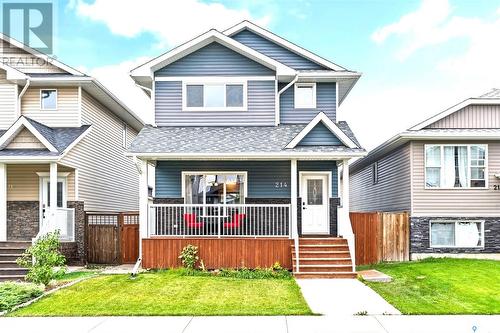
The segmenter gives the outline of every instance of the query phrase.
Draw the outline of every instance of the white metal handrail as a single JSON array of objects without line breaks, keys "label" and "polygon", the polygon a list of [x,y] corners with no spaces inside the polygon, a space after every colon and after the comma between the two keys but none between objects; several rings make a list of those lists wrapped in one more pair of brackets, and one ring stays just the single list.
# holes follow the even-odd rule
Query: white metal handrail
[{"label": "white metal handrail", "polygon": [[339,207],[338,214],[338,218],[339,222],[338,225],[338,232],[343,238],[347,240],[349,250],[351,258],[352,264],[352,269],[354,273],[356,268],[355,247],[355,238],[350,219],[349,214],[343,207]]},{"label": "white metal handrail", "polygon": [[287,204],[216,204],[212,205],[194,204],[150,204],[149,209],[149,219],[148,232],[149,236],[208,237],[286,237],[291,238],[291,205]]},{"label": "white metal handrail", "polygon": [[75,237],[75,208],[57,208],[56,212],[54,217],[45,219],[40,223],[40,227],[39,231],[36,236],[32,239],[32,243],[34,243],[42,236],[50,232],[54,231],[59,230],[60,234],[60,239],[64,241],[74,241]]}]

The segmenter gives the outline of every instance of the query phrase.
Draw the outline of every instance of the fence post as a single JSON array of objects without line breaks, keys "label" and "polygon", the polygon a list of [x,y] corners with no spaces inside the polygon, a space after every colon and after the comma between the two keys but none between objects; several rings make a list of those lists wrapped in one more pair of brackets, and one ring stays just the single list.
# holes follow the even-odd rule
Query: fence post
[{"label": "fence post", "polygon": [[124,213],[119,213],[117,219],[118,217],[117,224],[117,248],[118,264],[122,264],[123,259],[122,252],[122,236],[124,221]]}]

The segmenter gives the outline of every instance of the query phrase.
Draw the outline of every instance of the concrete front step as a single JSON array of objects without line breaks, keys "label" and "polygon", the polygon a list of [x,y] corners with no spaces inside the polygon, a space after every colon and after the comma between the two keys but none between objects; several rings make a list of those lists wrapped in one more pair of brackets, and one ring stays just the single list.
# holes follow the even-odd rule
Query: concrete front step
[{"label": "concrete front step", "polygon": [[[340,258],[350,258],[350,255],[349,251],[300,251],[299,256],[300,259],[305,258]],[[295,256],[295,251],[292,251],[292,255]]]},{"label": "concrete front step", "polygon": [[5,281],[23,281],[25,280],[25,276],[23,275],[0,275],[0,282]]},{"label": "concrete front step", "polygon": [[[304,251],[349,251],[349,249],[347,245],[336,244],[334,245],[322,245],[324,244],[316,245],[303,245],[299,243],[299,250],[301,254]],[[292,246],[292,251],[296,250],[294,245],[292,245]]]},{"label": "concrete front step", "polygon": [[[299,264],[300,266],[305,265],[352,265],[351,260],[350,258],[305,258],[299,257]],[[296,262],[296,258],[294,256],[292,259],[294,263]]]},{"label": "concrete front step", "polygon": [[12,275],[21,276],[25,275],[28,271],[28,270],[24,268],[17,267],[15,268],[1,268],[0,271],[0,276],[10,276]]},{"label": "concrete front step", "polygon": [[337,245],[335,244],[342,245],[347,245],[347,240],[342,238],[299,238],[299,245]]},{"label": "concrete front step", "polygon": [[300,270],[302,272],[352,272],[352,265],[305,265],[299,264]]},{"label": "concrete front step", "polygon": [[333,272],[329,273],[321,272],[300,272],[298,273],[294,273],[294,276],[298,279],[331,279],[346,278],[350,279],[358,277],[357,276],[357,274],[353,272]]},{"label": "concrete front step", "polygon": [[0,248],[0,254],[8,254],[20,256],[25,252],[25,250],[24,248],[14,247],[6,247],[4,248]]}]

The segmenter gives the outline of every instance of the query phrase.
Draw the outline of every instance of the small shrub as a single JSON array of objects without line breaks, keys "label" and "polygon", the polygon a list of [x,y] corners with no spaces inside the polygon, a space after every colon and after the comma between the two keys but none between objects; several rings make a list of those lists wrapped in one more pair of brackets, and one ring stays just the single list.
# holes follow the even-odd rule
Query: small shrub
[{"label": "small shrub", "polygon": [[59,239],[59,232],[57,231],[41,236],[32,246],[29,247],[21,257],[17,259],[17,264],[21,266],[29,269],[26,278],[29,281],[47,286],[50,281],[63,275],[64,275],[65,268],[64,270],[65,258],[59,251],[60,242]]},{"label": "small shrub", "polygon": [[11,310],[15,306],[26,302],[41,295],[43,292],[43,288],[34,284],[13,282],[5,282],[0,284],[0,311]]},{"label": "small shrub", "polygon": [[188,269],[193,270],[199,258],[197,255],[198,251],[198,247],[190,244],[183,248],[179,257],[177,258],[181,259],[183,266]]}]

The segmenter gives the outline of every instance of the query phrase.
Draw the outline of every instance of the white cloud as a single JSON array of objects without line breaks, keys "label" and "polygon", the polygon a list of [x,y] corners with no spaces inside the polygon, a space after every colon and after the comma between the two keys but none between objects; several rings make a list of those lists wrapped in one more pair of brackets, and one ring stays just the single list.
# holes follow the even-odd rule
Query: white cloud
[{"label": "white cloud", "polygon": [[91,69],[85,72],[97,79],[102,83],[114,94],[119,98],[130,108],[147,123],[153,123],[153,116],[151,106],[151,101],[147,95],[138,87],[134,83],[134,82],[129,75],[129,70],[149,60],[149,58],[141,57],[136,59],[124,61],[118,64],[99,67]]},{"label": "white cloud", "polygon": [[267,25],[270,20],[270,16],[253,17],[247,9],[231,9],[219,3],[213,3],[209,4],[195,0],[159,1],[155,0],[142,0],[138,2],[134,0],[97,0],[92,3],[87,3],[80,0],[76,8],[78,14],[92,20],[106,24],[113,34],[128,37],[135,37],[143,33],[151,33],[157,38],[160,47],[173,46],[184,42],[212,28],[225,29],[245,19],[251,20],[261,25]]}]

